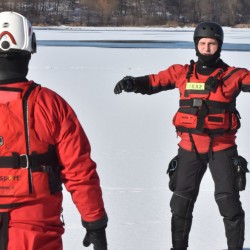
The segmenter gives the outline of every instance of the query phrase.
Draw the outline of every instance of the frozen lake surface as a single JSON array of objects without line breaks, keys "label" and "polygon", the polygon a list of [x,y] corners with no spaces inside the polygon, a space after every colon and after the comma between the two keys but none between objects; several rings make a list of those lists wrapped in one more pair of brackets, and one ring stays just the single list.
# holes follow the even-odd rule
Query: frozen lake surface
[{"label": "frozen lake surface", "polygon": [[[127,28],[121,29],[109,28],[72,28],[64,29],[57,27],[59,28],[47,28],[39,29],[37,30],[53,34],[57,34],[57,39],[38,39],[38,46],[57,46],[90,47],[113,48],[147,48],[184,49],[194,49],[194,45],[190,37],[192,37],[193,32],[193,28],[183,29],[178,28],[174,29],[163,29],[159,28],[153,29],[137,28],[139,29]],[[250,51],[250,43],[242,43],[242,41],[233,41],[223,43],[223,49],[227,51]],[[226,35],[235,39],[235,32],[238,30],[226,28],[227,33]],[[62,33],[67,34],[69,39],[65,40]],[[181,40],[173,40],[174,36],[176,38]],[[96,39],[88,40],[89,37]],[[246,29],[241,29],[243,33]],[[189,39],[184,40],[185,36]],[[74,40],[70,35],[74,36]],[[114,30],[116,34],[114,36]]]},{"label": "frozen lake surface", "polygon": [[[98,41],[94,40],[73,40],[75,41],[69,40],[43,40],[38,42],[38,46],[54,46],[77,47],[89,47],[112,48],[152,48],[157,49],[161,48],[170,49],[194,49],[194,45],[193,42],[186,41],[157,41],[151,40],[153,41],[137,40],[109,40],[111,41],[103,40]],[[227,51],[250,51],[250,44],[235,44],[225,43],[222,48]]]},{"label": "frozen lake surface", "polygon": [[[104,41],[118,45],[113,41],[138,41],[141,46],[145,40],[148,46],[156,43],[176,46],[176,41],[185,45],[192,46],[193,28],[73,28],[65,27],[43,28],[37,27],[35,31],[38,39],[38,53],[32,56],[28,78],[56,91],[68,101],[77,114],[92,145],[92,157],[97,163],[103,191],[103,196],[109,217],[109,225],[107,231],[109,250],[169,250],[171,246],[171,215],[169,203],[172,194],[168,189],[168,180],[166,173],[168,162],[176,155],[178,142],[172,122],[172,118],[178,107],[178,90],[164,92],[150,96],[144,96],[137,94],[125,93],[118,96],[113,93],[114,86],[122,78],[127,75],[140,76],[158,72],[175,63],[187,64],[192,59],[196,59],[194,48],[162,47],[127,48],[87,45],[89,46],[75,45],[79,41],[91,41],[100,44]],[[190,236],[190,250],[227,250],[223,222],[213,197],[214,186],[209,169],[202,182],[200,192],[195,208],[193,225]],[[64,190],[65,195],[64,206],[65,233],[63,238],[65,250],[83,250],[82,242],[85,232],[80,223],[80,216],[72,202],[69,194]],[[238,134],[237,140],[239,153],[250,161],[249,147],[250,116],[248,108],[250,103],[249,93],[239,95],[237,105],[242,118],[242,126]],[[237,50],[226,50],[222,52],[222,59],[230,65],[249,68],[250,51],[243,51]],[[225,44],[235,44],[239,46],[250,43],[250,29],[232,29],[225,26]],[[246,231],[245,250],[250,249],[250,181],[249,176],[246,190],[241,193],[241,198],[246,215]],[[70,42],[71,46],[62,43],[65,41]],[[46,40],[51,46],[45,46]],[[93,250],[93,246],[85,249]]]}]

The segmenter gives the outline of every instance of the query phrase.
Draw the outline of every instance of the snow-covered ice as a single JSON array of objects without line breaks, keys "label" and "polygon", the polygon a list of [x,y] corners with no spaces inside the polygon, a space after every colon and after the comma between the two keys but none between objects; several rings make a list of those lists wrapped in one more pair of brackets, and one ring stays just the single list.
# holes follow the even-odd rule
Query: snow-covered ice
[{"label": "snow-covered ice", "polygon": [[[109,217],[109,223],[107,231],[109,250],[165,250],[171,248],[171,217],[169,202],[172,194],[168,189],[168,178],[166,174],[167,164],[176,153],[178,140],[171,122],[172,118],[178,107],[178,91],[174,90],[150,96],[130,93],[124,93],[118,96],[113,93],[114,86],[121,78],[127,75],[139,76],[158,72],[175,63],[188,63],[190,59],[196,59],[194,50],[188,49],[125,49],[107,48],[38,46],[38,53],[32,56],[28,78],[33,80],[56,91],[68,101],[77,114],[91,143],[92,149],[92,157],[97,163],[103,191],[103,196]],[[38,40],[110,40],[118,39],[155,40],[192,41],[193,29],[189,28],[168,29],[154,28],[76,28],[58,27],[52,30],[37,28],[35,32]],[[227,249],[222,218],[219,214],[213,195],[214,185],[208,169],[202,182],[200,193],[194,211],[194,219],[190,237],[190,250],[221,250]],[[85,232],[80,223],[80,216],[73,204],[69,194],[65,191],[64,207],[65,233],[63,237],[65,250],[77,250],[84,249],[82,242]],[[241,94],[238,98],[238,108],[242,117],[242,126],[238,134],[238,151],[250,161],[249,147],[250,141],[248,137],[250,128],[249,99],[249,94]],[[224,51],[221,58],[230,65],[249,68],[250,52]],[[250,180],[249,176],[246,190],[241,193],[241,198],[246,215],[246,231],[245,250],[250,248]],[[225,27],[225,43],[249,43],[250,33],[248,29],[233,29]]]}]

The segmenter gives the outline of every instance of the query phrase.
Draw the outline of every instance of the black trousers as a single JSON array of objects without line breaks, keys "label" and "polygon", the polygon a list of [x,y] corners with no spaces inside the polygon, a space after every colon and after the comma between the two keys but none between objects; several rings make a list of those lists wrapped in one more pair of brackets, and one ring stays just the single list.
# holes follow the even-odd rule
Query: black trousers
[{"label": "black trousers", "polygon": [[0,250],[7,250],[8,239],[8,235],[9,219],[9,214],[6,212],[0,212]]},{"label": "black trousers", "polygon": [[241,205],[239,193],[235,188],[233,170],[233,163],[232,158],[237,157],[238,155],[236,146],[226,150],[205,154],[200,154],[198,155],[193,152],[187,151],[181,148],[178,151],[178,166],[175,171],[174,192],[170,202],[172,217],[171,225],[172,227],[172,242],[174,248],[187,248],[189,235],[192,223],[193,210],[199,191],[201,181],[208,165],[215,185],[215,199],[224,222],[225,230],[229,250],[240,250],[243,248],[244,236],[244,212]]}]

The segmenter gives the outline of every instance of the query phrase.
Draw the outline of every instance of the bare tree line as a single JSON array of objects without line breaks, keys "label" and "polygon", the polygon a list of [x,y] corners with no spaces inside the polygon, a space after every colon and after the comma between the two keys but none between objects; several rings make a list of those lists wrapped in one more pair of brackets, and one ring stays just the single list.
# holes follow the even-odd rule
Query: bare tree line
[{"label": "bare tree line", "polygon": [[34,25],[54,25],[109,26],[150,26],[155,25],[174,26],[193,25],[205,20],[214,21],[226,26],[246,25],[250,25],[250,1],[248,0],[166,0],[8,0],[0,0],[0,11],[10,10],[18,12],[28,17]]}]

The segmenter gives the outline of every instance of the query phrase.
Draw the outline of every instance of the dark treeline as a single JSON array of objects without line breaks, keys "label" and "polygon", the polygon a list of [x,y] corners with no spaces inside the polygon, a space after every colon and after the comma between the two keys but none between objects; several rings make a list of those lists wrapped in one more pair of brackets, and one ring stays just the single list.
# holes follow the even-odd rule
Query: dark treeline
[{"label": "dark treeline", "polygon": [[174,26],[193,25],[205,20],[214,21],[218,22],[222,25],[227,26],[236,26],[243,25],[247,27],[250,23],[250,0],[159,0],[8,0],[0,0],[0,11],[10,10],[18,12],[24,15],[30,19],[33,25],[59,25],[92,26],[151,26],[155,25]]}]

